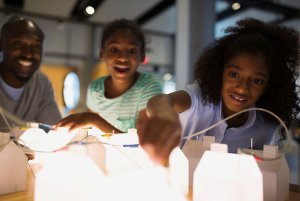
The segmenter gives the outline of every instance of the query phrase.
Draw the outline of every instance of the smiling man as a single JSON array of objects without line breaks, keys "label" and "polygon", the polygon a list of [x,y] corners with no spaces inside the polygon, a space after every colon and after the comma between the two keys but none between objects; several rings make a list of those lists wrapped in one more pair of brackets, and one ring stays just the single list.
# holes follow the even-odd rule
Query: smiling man
[{"label": "smiling man", "polygon": [[[37,24],[31,20],[16,16],[9,19],[3,26],[1,30],[0,43],[0,50],[3,54],[3,59],[0,64],[0,106],[17,117],[26,121],[37,122],[51,124],[55,124],[62,118],[54,98],[53,89],[51,84],[47,77],[39,71],[42,57],[44,34]],[[0,130],[7,130],[9,126],[0,114]],[[14,124],[14,121],[7,119],[10,126]]]}]

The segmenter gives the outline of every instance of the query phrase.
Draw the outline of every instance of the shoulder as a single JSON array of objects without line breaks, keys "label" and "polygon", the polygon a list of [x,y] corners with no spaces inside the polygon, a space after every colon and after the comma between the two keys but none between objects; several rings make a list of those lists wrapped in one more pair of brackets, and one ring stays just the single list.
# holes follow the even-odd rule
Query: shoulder
[{"label": "shoulder", "polygon": [[189,107],[191,110],[202,111],[203,109],[208,110],[216,110],[216,107],[217,109],[219,105],[215,105],[212,103],[204,102],[203,100],[201,88],[199,87],[198,83],[194,82],[195,83],[187,84],[183,90],[190,99],[190,102]]},{"label": "shoulder", "polygon": [[140,73],[140,76],[136,83],[136,87],[141,88],[143,88],[149,86],[156,86],[161,88],[161,84],[157,77],[154,75],[150,73]]},{"label": "shoulder", "polygon": [[100,77],[92,81],[89,85],[89,89],[95,90],[96,89],[103,88],[104,82],[107,77],[108,76],[102,76],[104,77]]},{"label": "shoulder", "polygon": [[52,85],[50,81],[46,75],[42,72],[39,69],[37,72],[33,74],[31,83],[30,85],[36,85],[40,87],[52,87]]},{"label": "shoulder", "polygon": [[195,82],[196,83],[187,84],[183,90],[188,93],[191,98],[191,99],[202,100],[202,93],[200,88],[198,84]]}]

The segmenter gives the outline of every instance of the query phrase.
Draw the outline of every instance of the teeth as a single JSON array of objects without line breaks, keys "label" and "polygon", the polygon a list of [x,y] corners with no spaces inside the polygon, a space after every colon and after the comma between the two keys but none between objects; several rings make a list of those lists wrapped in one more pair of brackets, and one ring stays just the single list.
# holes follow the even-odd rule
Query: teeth
[{"label": "teeth", "polygon": [[240,101],[245,101],[246,99],[241,98],[234,96],[234,98]]},{"label": "teeth", "polygon": [[24,66],[28,66],[32,65],[32,62],[28,61],[19,61],[19,65],[20,64]]}]

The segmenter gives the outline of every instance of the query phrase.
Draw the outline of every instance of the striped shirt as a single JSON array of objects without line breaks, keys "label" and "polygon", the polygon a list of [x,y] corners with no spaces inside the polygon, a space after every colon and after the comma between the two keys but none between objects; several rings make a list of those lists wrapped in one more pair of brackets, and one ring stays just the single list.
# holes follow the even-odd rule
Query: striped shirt
[{"label": "striped shirt", "polygon": [[147,103],[150,98],[157,94],[162,93],[162,89],[159,80],[150,73],[141,73],[138,79],[134,84],[128,91],[121,95],[115,98],[106,98],[104,94],[105,94],[105,88],[104,83],[107,76],[99,78],[91,82],[88,88],[87,97],[87,107],[92,111],[97,113],[104,119],[112,125],[121,131],[126,132],[130,128],[135,128],[135,124],[138,117],[139,111],[145,108]]}]

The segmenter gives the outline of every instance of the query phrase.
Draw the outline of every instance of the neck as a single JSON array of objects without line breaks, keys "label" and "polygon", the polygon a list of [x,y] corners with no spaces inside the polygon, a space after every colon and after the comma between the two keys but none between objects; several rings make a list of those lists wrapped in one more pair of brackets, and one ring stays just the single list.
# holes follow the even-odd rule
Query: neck
[{"label": "neck", "polygon": [[226,121],[228,125],[228,127],[239,127],[245,124],[248,119],[248,113],[243,113],[245,114],[241,114]]},{"label": "neck", "polygon": [[138,78],[139,77],[139,73],[136,73],[131,81],[124,80],[120,81],[116,80],[112,80],[112,77],[108,77],[105,81],[105,96],[108,98],[114,98],[119,96],[126,92],[131,87],[132,87]]},{"label": "neck", "polygon": [[0,66],[0,74],[4,82],[8,85],[15,88],[20,88],[24,86],[28,80],[17,78],[17,77],[13,75],[14,74],[10,72],[5,70],[2,66],[1,64]]}]

